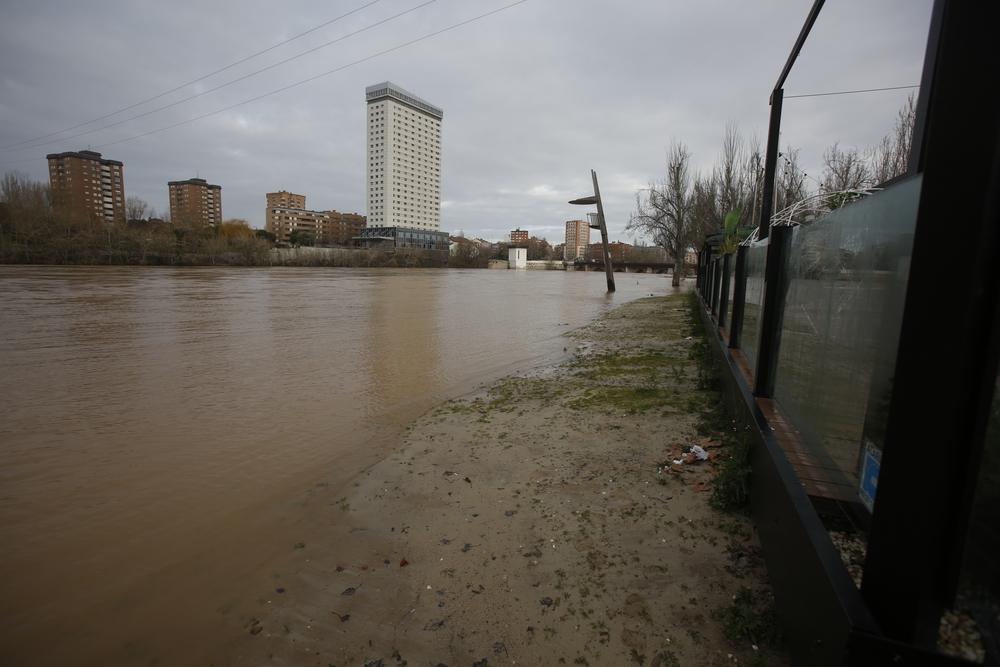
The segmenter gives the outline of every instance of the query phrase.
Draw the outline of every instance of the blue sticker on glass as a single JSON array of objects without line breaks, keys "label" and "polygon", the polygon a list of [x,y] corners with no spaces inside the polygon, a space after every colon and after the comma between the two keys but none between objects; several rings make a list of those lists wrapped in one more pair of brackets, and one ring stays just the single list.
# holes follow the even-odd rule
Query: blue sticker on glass
[{"label": "blue sticker on glass", "polygon": [[863,505],[872,513],[876,494],[881,460],[881,451],[869,441],[864,440],[864,453],[858,485],[858,495]]}]

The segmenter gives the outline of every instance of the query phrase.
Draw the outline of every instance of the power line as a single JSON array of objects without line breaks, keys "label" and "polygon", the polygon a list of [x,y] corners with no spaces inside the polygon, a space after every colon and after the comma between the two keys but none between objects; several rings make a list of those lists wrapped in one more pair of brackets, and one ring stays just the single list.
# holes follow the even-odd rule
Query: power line
[{"label": "power line", "polygon": [[20,148],[0,149],[0,152],[7,152],[11,150],[25,150],[53,144],[86,135],[123,124],[156,113],[229,86],[302,57],[336,43],[389,22],[406,14],[413,12],[437,1],[438,0],[428,0],[422,4],[321,45],[256,71],[177,101],[137,115],[87,131],[46,142]]},{"label": "power line", "polygon": [[850,94],[886,91],[919,88],[919,85],[916,86],[906,86],[890,87],[871,89],[845,91],[795,95],[787,95],[783,96],[783,99],[803,98],[809,97],[828,96]]},{"label": "power line", "polygon": [[803,175],[803,177],[809,178],[815,182],[820,186],[822,186],[822,184],[819,180],[807,173],[796,165],[783,153],[779,152],[778,157],[784,160],[786,164],[790,166],[795,170],[796,170]]},{"label": "power line", "polygon": [[227,107],[161,128],[123,139],[99,145],[93,148],[103,148],[171,129],[231,110],[250,103],[288,90],[381,56],[436,36],[487,17],[528,1],[529,0],[517,0],[517,1],[486,13],[391,48],[306,79]]},{"label": "power line", "polygon": [[219,69],[174,88],[126,107],[80,124],[44,135],[5,146],[0,146],[0,150],[6,149],[47,138],[91,124],[137,107],[192,85],[266,53],[349,16],[381,1],[382,0],[373,0],[367,4],[328,21],[297,35]]}]

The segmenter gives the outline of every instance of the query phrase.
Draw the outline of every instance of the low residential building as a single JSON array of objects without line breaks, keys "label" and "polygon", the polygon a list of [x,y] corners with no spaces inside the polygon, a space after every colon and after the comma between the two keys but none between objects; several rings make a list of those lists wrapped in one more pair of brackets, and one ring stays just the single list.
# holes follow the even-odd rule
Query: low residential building
[{"label": "low residential building", "polygon": [[462,255],[472,258],[478,257],[481,251],[479,243],[464,237],[449,236],[449,252],[451,256]]},{"label": "low residential building", "polygon": [[221,186],[208,183],[205,179],[197,178],[193,178],[182,181],[168,181],[171,221],[177,223],[205,226],[214,226],[222,222],[221,197]]},{"label": "low residential building", "polygon": [[52,193],[57,204],[66,207],[82,216],[94,219],[125,221],[126,217],[122,162],[103,158],[99,152],[86,150],[77,152],[68,152],[47,155]]},{"label": "low residential building", "polygon": [[[631,245],[630,244],[618,242],[609,243],[608,248],[612,263],[629,261]],[[590,258],[603,260],[603,243],[595,243],[590,245]]]},{"label": "low residential building", "polygon": [[324,211],[306,210],[306,196],[283,191],[266,194],[267,206],[265,217],[265,229],[275,235],[276,241],[290,243],[294,232],[297,238],[307,233],[316,245],[353,245],[355,239],[366,226],[366,216],[354,213],[341,213],[334,210]]},{"label": "low residential building", "polygon": [[449,233],[423,229],[399,227],[365,227],[355,239],[363,248],[383,248],[390,252],[400,249],[410,248],[445,252],[449,252],[450,242]]}]

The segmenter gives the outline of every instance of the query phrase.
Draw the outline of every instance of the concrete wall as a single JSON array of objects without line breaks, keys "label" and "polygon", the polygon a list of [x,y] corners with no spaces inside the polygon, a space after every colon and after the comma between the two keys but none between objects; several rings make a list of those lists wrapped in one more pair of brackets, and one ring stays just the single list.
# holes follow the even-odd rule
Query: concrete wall
[{"label": "concrete wall", "polygon": [[332,260],[336,258],[345,258],[358,251],[358,249],[348,248],[339,248],[317,247],[302,246],[294,248],[275,248],[270,250],[270,255],[272,263],[277,264],[281,264],[303,260]]},{"label": "concrete wall", "polygon": [[536,260],[526,261],[526,269],[531,270],[566,270],[562,262]]}]

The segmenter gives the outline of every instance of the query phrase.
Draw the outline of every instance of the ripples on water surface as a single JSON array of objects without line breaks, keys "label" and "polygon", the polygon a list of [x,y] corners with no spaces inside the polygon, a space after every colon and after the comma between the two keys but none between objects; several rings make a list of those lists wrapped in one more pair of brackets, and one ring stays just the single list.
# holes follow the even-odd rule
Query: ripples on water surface
[{"label": "ripples on water surface", "polygon": [[278,550],[287,550],[289,510],[318,479],[342,489],[359,470],[383,457],[404,423],[438,402],[514,370],[563,359],[563,333],[628,300],[671,290],[664,276],[618,275],[618,293],[606,295],[604,273],[444,270],[197,269],[0,267],[0,396],[4,410],[0,426],[0,657],[2,664],[103,664],[168,656],[187,661],[206,654],[224,630],[205,623]]}]

